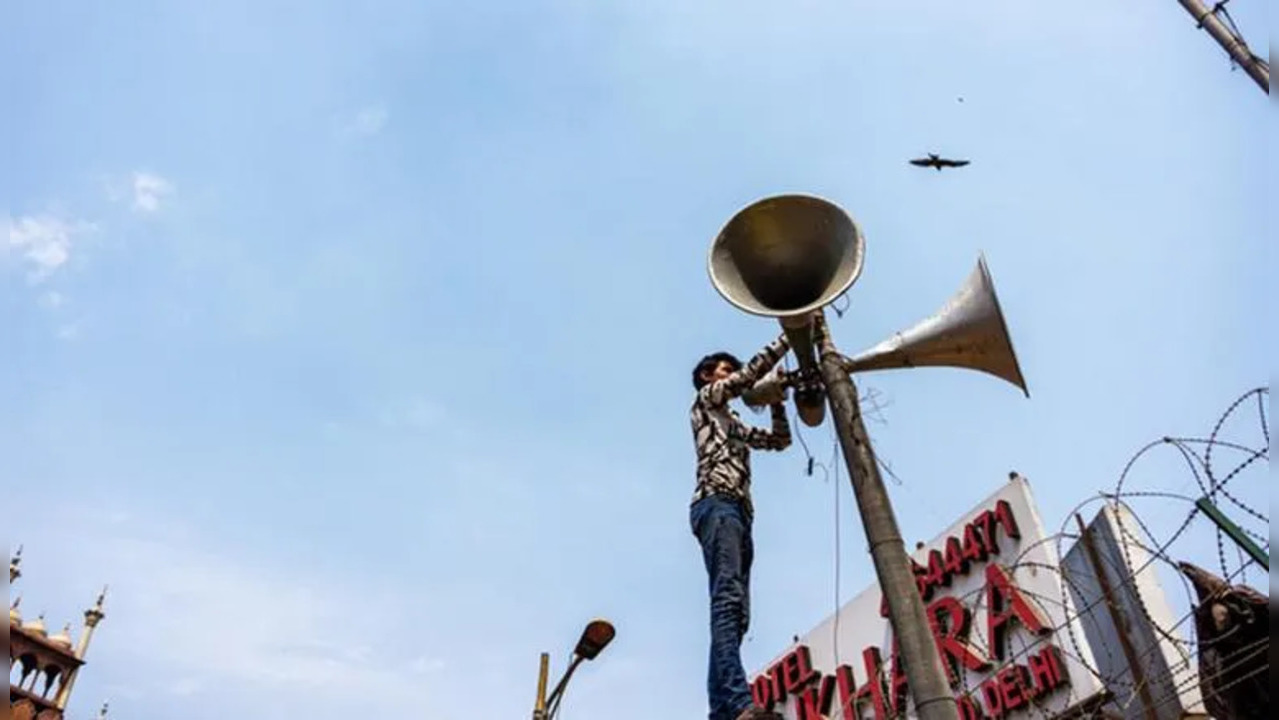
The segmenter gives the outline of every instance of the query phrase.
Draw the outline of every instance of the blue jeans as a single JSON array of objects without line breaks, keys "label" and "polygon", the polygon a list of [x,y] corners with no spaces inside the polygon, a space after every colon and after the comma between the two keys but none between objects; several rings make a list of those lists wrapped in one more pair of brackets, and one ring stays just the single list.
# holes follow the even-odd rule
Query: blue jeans
[{"label": "blue jeans", "polygon": [[711,639],[707,685],[710,709],[709,720],[734,720],[740,712],[753,704],[740,655],[740,646],[749,626],[749,578],[753,555],[751,524],[738,501],[713,495],[697,500],[690,508],[690,524],[701,545],[709,581]]}]

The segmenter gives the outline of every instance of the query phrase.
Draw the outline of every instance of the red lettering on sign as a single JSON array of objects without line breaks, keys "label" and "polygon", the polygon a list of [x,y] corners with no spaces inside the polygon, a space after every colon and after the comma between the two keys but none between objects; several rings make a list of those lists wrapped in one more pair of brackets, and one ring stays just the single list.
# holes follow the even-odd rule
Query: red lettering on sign
[{"label": "red lettering on sign", "polygon": [[1015,585],[1008,570],[996,562],[986,567],[986,596],[988,633],[987,638],[996,657],[1002,660],[1006,654],[1008,633],[1014,620],[1020,621],[1030,632],[1042,635],[1052,633],[1047,620],[1024,593]]},{"label": "red lettering on sign", "polygon": [[1044,653],[1029,656],[1028,662],[1031,681],[1036,691],[1035,696],[1037,697],[1051,691],[1058,684],[1051,657],[1045,657]]},{"label": "red lettering on sign", "polygon": [[829,714],[834,695],[835,677],[825,675],[818,687],[808,687],[798,698],[798,720],[824,720]]},{"label": "red lettering on sign", "polygon": [[857,703],[856,683],[852,668],[845,663],[836,668],[835,675],[839,697],[839,710],[835,717],[850,718],[857,717],[854,709]]},{"label": "red lettering on sign", "polygon": [[786,694],[794,694],[818,676],[811,666],[811,657],[807,646],[800,645],[782,661],[782,677],[783,689]]},{"label": "red lettering on sign", "polygon": [[991,510],[985,510],[973,521],[980,527],[980,536],[982,540],[985,551],[989,554],[993,555],[999,553],[999,548],[997,542],[994,523],[995,515]]},{"label": "red lettering on sign", "polygon": [[993,720],[998,720],[1006,715],[1003,698],[999,688],[997,677],[985,680],[980,686],[980,691],[988,713]]},{"label": "red lettering on sign", "polygon": [[988,557],[984,542],[982,540],[976,522],[965,525],[962,550],[962,558],[970,562],[981,563],[986,561]]},{"label": "red lettering on sign", "polygon": [[961,677],[958,671],[960,667],[974,671],[982,671],[988,669],[992,663],[968,640],[971,629],[971,612],[956,598],[948,596],[937,599],[929,605],[928,615],[934,638],[952,686],[957,685]]},{"label": "red lettering on sign", "polygon": [[944,565],[945,571],[948,575],[953,576],[965,575],[968,571],[968,562],[963,556],[960,542],[958,538],[950,537],[945,541]]},{"label": "red lettering on sign", "polygon": [[786,695],[782,681],[782,663],[779,663],[769,670],[769,678],[772,689],[772,694],[775,702],[780,703],[785,701]]},{"label": "red lettering on sign", "polygon": [[[965,575],[970,571],[972,563],[984,563],[993,554],[999,554],[999,536],[1001,529],[1004,536],[1015,540],[1020,539],[1021,534],[1010,504],[1005,500],[999,500],[994,507],[977,514],[962,530],[962,538],[953,536],[946,538],[941,548],[930,550],[922,564],[912,558],[911,563],[917,590],[925,601],[930,600],[939,588],[951,586],[954,578]],[[881,617],[889,617],[887,598],[882,597],[880,607]]]},{"label": "red lettering on sign", "polygon": [[774,707],[776,699],[773,692],[773,688],[771,678],[766,674],[761,674],[751,683],[751,694],[755,705],[770,710]]},{"label": "red lettering on sign", "polygon": [[964,695],[956,698],[959,712],[961,720],[984,720],[985,716],[979,703],[973,699],[972,695]]},{"label": "red lettering on sign", "polygon": [[908,679],[904,671],[899,642],[894,638],[891,660],[891,668],[889,680],[889,693],[887,701],[887,705],[891,718],[904,714],[908,689]]},{"label": "red lettering on sign", "polygon": [[[824,675],[812,670],[810,661],[801,657],[808,651],[807,646],[799,646],[772,667],[779,669],[789,666],[810,680],[792,689],[790,695],[795,698],[794,711],[797,720],[825,720],[832,717],[860,718],[865,706],[870,706],[874,720],[893,720],[901,717],[906,708],[907,684],[897,647],[891,657],[891,671],[886,673],[879,647],[871,646],[862,651],[868,680],[864,686],[857,688],[853,669],[846,664],[838,666],[832,675]],[[1001,720],[1026,708],[1040,698],[1069,683],[1058,649],[1050,643],[1027,658],[1028,665],[1009,663],[981,683],[974,694],[956,696],[961,720]],[[757,676],[752,683],[752,695],[757,705],[772,710],[779,701],[774,692],[773,677],[785,675],[771,672]],[[940,604],[950,598],[942,598],[930,606],[930,616],[952,623],[950,604]]]},{"label": "red lettering on sign", "polygon": [[1044,647],[1039,653],[1039,657],[1047,661],[1052,669],[1054,681],[1052,687],[1054,688],[1070,684],[1070,678],[1064,667],[1060,652],[1057,647],[1050,644]]},{"label": "red lettering on sign", "polygon": [[889,720],[892,716],[892,709],[889,705],[883,681],[883,663],[879,647],[871,646],[863,649],[863,661],[867,676],[867,682],[857,692],[855,696],[855,702],[861,702],[869,698],[876,720]]},{"label": "red lettering on sign", "polygon": [[1005,713],[1010,712],[1028,703],[1023,691],[1025,684],[1021,675],[1025,672],[1025,667],[1014,664],[1004,668],[996,675],[998,682],[1003,706]]},{"label": "red lettering on sign", "polygon": [[771,688],[767,683],[766,675],[759,675],[751,683],[751,693],[753,703],[757,706],[771,709],[773,702]]},{"label": "red lettering on sign", "polygon": [[780,674],[782,689],[786,695],[792,695],[797,688],[799,673],[797,653],[793,651],[782,659]]},{"label": "red lettering on sign", "polygon": [[777,704],[785,702],[788,695],[797,695],[802,688],[821,676],[812,666],[810,650],[806,645],[799,645],[764,673],[755,678],[750,687],[753,701],[759,706],[770,709]]},{"label": "red lettering on sign", "polygon": [[995,510],[995,518],[998,525],[1002,526],[1007,537],[1014,540],[1018,540],[1022,537],[1013,514],[1010,503],[1004,499],[997,502]]},{"label": "red lettering on sign", "polygon": [[924,580],[924,589],[923,597],[926,602],[936,589],[950,584],[950,577],[946,574],[941,553],[937,550],[931,550],[928,557],[928,564]]}]

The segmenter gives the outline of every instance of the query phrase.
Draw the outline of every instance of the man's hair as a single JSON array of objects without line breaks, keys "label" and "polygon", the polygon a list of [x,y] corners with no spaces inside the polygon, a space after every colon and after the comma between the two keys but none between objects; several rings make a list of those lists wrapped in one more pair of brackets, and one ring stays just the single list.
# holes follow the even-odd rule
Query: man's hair
[{"label": "man's hair", "polygon": [[722,362],[728,362],[734,373],[742,368],[742,363],[737,357],[728,352],[721,351],[705,356],[698,362],[693,371],[692,377],[694,388],[699,390],[708,382],[702,378],[703,374],[711,372]]}]

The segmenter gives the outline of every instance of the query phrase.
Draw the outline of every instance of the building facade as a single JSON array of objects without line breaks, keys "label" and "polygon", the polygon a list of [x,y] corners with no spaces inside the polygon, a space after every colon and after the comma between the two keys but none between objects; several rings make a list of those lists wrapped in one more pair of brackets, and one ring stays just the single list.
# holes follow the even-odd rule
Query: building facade
[{"label": "building facade", "polygon": [[[72,636],[70,622],[58,633],[49,634],[43,614],[31,619],[24,619],[21,607],[21,595],[12,600],[9,617],[10,689],[10,717],[14,720],[63,720],[75,682],[85,663],[85,657],[95,629],[105,616],[104,605],[106,592],[105,587],[93,606],[84,613],[84,624],[77,639]],[[21,576],[21,549],[10,559],[10,590]],[[97,717],[105,717],[105,706]]]}]

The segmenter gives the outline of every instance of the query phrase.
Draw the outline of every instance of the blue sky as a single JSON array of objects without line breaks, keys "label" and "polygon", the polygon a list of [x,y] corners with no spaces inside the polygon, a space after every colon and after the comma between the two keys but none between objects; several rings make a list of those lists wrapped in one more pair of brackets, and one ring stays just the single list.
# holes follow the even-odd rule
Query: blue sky
[{"label": "blue sky", "polygon": [[[1003,482],[1010,468],[1030,477],[1049,523],[1113,480],[1138,446],[1162,434],[1203,434],[1230,399],[1273,376],[1274,338],[1263,277],[1272,266],[1260,145],[1269,104],[1174,2],[1076,8],[999,0],[974,7],[954,3],[746,2],[493,3],[167,2],[74,3],[51,0],[10,9],[0,53],[8,104],[0,131],[10,141],[0,177],[8,239],[0,258],[0,335],[9,365],[0,378],[0,440],[8,542],[27,545],[24,610],[72,620],[105,581],[113,595],[74,706],[86,718],[106,698],[119,718],[346,718],[354,707],[442,720],[528,713],[540,650],[562,662],[584,621],[601,614],[617,622],[618,641],[573,683],[564,718],[698,717],[704,713],[705,577],[686,515],[692,484],[688,370],[699,355],[724,347],[747,357],[776,334],[776,324],[737,313],[708,284],[704,262],[709,241],[735,210],[764,195],[801,190],[835,199],[867,233],[867,262],[835,337],[851,353],[936,310],[986,252],[1032,397],[987,376],[946,369],[868,374],[858,381],[886,404],[870,432],[902,483],[891,487],[906,537],[927,539]],[[799,448],[756,460],[755,621],[744,655],[755,668],[834,609],[834,486],[805,474]],[[840,596],[850,598],[873,578],[845,485]],[[905,164],[928,150],[972,158],[970,168],[938,174]],[[1263,16],[1254,2],[1230,10],[1258,49]],[[830,429],[803,430],[814,453],[830,457]]]}]

